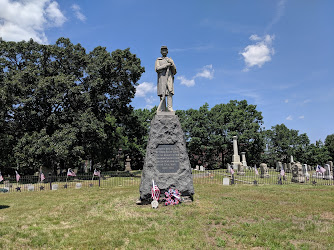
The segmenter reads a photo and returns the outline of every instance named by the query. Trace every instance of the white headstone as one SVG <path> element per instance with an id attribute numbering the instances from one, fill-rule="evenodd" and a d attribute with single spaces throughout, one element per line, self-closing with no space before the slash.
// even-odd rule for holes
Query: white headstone
<path id="1" fill-rule="evenodd" d="M 52 184 L 52 190 L 58 190 L 58 184 Z"/>
<path id="2" fill-rule="evenodd" d="M 198 170 L 199 170 L 199 166 L 197 164 L 195 169 Z"/>
<path id="3" fill-rule="evenodd" d="M 200 167 L 200 171 L 204 171 L 205 170 L 203 166 L 201 165 Z"/>
<path id="4" fill-rule="evenodd" d="M 27 188 L 29 192 L 30 191 L 34 191 L 34 185 L 28 184 Z"/>
<path id="5" fill-rule="evenodd" d="M 230 178 L 223 178 L 223 185 L 230 185 Z"/>
<path id="6" fill-rule="evenodd" d="M 79 189 L 83 186 L 82 185 L 81 183 L 76 183 L 75 189 Z"/>

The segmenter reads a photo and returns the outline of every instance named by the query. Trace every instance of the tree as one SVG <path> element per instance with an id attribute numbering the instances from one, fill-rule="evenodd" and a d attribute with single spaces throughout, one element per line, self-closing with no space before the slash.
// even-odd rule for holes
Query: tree
<path id="1" fill-rule="evenodd" d="M 290 158 L 288 158 L 292 155 L 296 161 L 303 162 L 305 153 L 310 143 L 308 136 L 304 133 L 299 135 L 299 130 L 288 129 L 284 124 L 279 124 L 281 125 L 272 126 L 272 129 L 265 132 L 268 150 L 267 151 L 268 158 L 272 160 L 271 164 L 274 164 L 274 161 L 289 162 Z"/>
<path id="2" fill-rule="evenodd" d="M 332 135 L 328 135 L 325 140 L 325 145 L 329 153 L 331 161 L 332 160 L 334 160 L 334 134 L 330 134 Z"/>
<path id="3" fill-rule="evenodd" d="M 309 165 L 315 166 L 319 164 L 321 165 L 325 164 L 329 159 L 330 161 L 330 156 L 327 148 L 320 139 L 319 141 L 316 141 L 316 143 L 308 145 L 306 150 L 301 161 L 308 164 Z"/>
<path id="4" fill-rule="evenodd" d="M 185 133 L 190 160 L 192 165 L 201 164 L 206 164 L 211 168 L 219 168 L 231 161 L 233 153 L 232 137 L 237 134 L 239 138 L 239 147 L 241 151 L 247 152 L 247 160 L 249 164 L 259 163 L 260 156 L 264 146 L 261 126 L 262 124 L 262 116 L 261 112 L 257 111 L 255 105 L 249 105 L 246 100 L 240 101 L 233 100 L 226 104 L 221 104 L 215 105 L 210 111 L 207 103 L 197 110 L 191 109 L 184 111 L 177 111 L 183 129 Z"/>
<path id="5" fill-rule="evenodd" d="M 31 40 L 27 42 L 0 42 L 0 63 L 1 105 L 1 127 L 5 132 L 0 134 L 2 148 L 7 147 L 13 158 L 6 161 L 13 166 L 19 165 L 26 171 L 35 171 L 42 165 L 54 168 L 58 166 L 65 167 L 74 167 L 79 165 L 82 160 L 88 158 L 107 166 L 118 150 L 123 147 L 127 153 L 136 147 L 138 129 L 133 129 L 138 123 L 136 117 L 132 115 L 133 109 L 129 104 L 135 93 L 135 87 L 144 69 L 140 64 L 140 60 L 127 49 L 114 51 L 110 54 L 104 47 L 98 47 L 88 54 L 80 44 L 75 45 L 71 43 L 69 39 L 61 38 L 53 45 L 41 45 Z M 138 133 L 139 139 L 142 134 Z"/>

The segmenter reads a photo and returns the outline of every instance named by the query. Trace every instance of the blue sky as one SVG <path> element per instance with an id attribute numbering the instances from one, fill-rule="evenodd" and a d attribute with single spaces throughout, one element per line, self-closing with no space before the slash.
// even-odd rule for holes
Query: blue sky
<path id="1" fill-rule="evenodd" d="M 140 58 L 146 70 L 139 82 L 136 96 L 131 104 L 136 108 L 150 108 L 159 102 L 156 92 L 156 82 L 157 76 L 154 70 L 154 62 L 160 55 L 160 45 L 167 45 L 169 50 L 168 56 L 173 58 L 178 72 L 175 79 L 174 109 L 198 108 L 207 102 L 212 107 L 217 104 L 246 99 L 249 104 L 254 104 L 263 115 L 265 129 L 283 123 L 289 128 L 308 134 L 312 142 L 321 139 L 323 142 L 327 135 L 334 133 L 334 1 L 293 0 L 278 1 L 257 0 L 249 1 L 171 1 L 101 0 L 97 1 L 47 0 L 14 1 L 8 0 L 0 0 L 0 36 L 5 40 L 19 41 L 31 38 L 41 43 L 53 43 L 60 37 L 69 37 L 73 43 L 80 43 L 89 51 L 99 45 L 107 47 L 109 51 L 128 48 Z"/>

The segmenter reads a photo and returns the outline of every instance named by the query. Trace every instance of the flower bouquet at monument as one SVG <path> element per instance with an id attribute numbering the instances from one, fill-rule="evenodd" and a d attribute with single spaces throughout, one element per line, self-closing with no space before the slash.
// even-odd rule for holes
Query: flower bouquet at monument
<path id="1" fill-rule="evenodd" d="M 177 189 L 173 189 L 171 188 L 167 191 L 169 192 L 165 192 L 165 204 L 166 206 L 171 205 L 175 205 L 179 204 L 182 200 L 181 195 Z"/>

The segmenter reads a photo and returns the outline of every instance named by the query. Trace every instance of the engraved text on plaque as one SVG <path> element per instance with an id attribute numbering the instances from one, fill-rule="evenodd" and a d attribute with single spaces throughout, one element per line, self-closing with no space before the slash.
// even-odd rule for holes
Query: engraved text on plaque
<path id="1" fill-rule="evenodd" d="M 176 145 L 172 145 L 166 144 L 168 145 L 158 145 L 157 149 L 156 150 L 156 161 L 157 165 L 156 166 L 159 172 L 162 173 L 175 173 L 178 171 L 179 167 L 179 150 L 177 146 Z"/>

